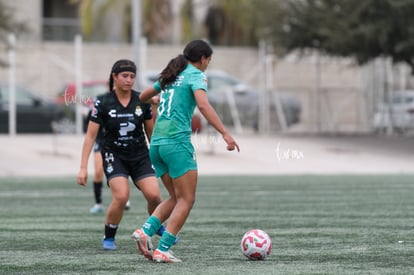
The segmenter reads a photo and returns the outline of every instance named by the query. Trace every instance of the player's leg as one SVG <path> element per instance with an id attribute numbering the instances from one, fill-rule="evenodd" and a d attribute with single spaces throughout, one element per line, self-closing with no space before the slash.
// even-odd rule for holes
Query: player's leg
<path id="1" fill-rule="evenodd" d="M 176 201 L 175 205 L 170 215 L 166 230 L 162 236 L 158 246 L 153 255 L 153 260 L 157 262 L 179 262 L 182 261 L 173 256 L 169 250 L 177 239 L 178 232 L 180 231 L 189 215 L 195 201 L 198 172 L 195 157 L 194 149 L 190 143 L 186 144 L 181 143 L 176 145 L 173 151 L 169 148 L 165 148 L 169 150 L 164 152 L 164 158 L 168 165 L 169 173 L 171 177 Z M 174 154 L 168 153 L 174 151 Z"/>
<path id="2" fill-rule="evenodd" d="M 186 220 L 189 215 L 195 201 L 197 180 L 197 170 L 190 170 L 185 174 L 180 177 L 173 180 L 174 187 L 177 201 L 173 210 L 172 210 L 166 230 L 171 233 L 175 235 L 180 231 Z"/>
<path id="3" fill-rule="evenodd" d="M 109 179 L 109 185 L 112 195 L 112 200 L 109 206 L 106 214 L 105 233 L 103 244 L 103 248 L 106 250 L 115 250 L 116 248 L 114 241 L 115 241 L 115 235 L 122 218 L 124 209 L 129 197 L 129 187 L 128 178 L 124 176 L 118 176 Z"/>
<path id="4" fill-rule="evenodd" d="M 108 208 L 106 219 L 107 223 L 114 223 L 119 224 L 122 218 L 125 205 L 128 200 L 129 196 L 129 187 L 128 178 L 123 176 L 120 176 L 109 179 L 109 185 L 112 195 L 112 200 Z"/>
<path id="5" fill-rule="evenodd" d="M 135 184 L 141 191 L 143 195 L 147 202 L 147 210 L 150 215 L 152 214 L 156 207 L 160 204 L 162 200 L 159 187 L 157 180 L 155 176 L 151 176 L 138 180 Z"/>
<path id="6" fill-rule="evenodd" d="M 167 231 L 175 235 L 179 232 L 190 212 L 194 203 L 198 176 L 197 166 L 194 149 L 191 143 L 174 144 L 174 148 L 165 147 L 165 151 L 161 152 L 163 157 L 168 164 L 169 174 L 169 179 L 165 177 L 164 181 L 172 188 L 175 195 L 176 202 L 174 208 L 171 213 L 167 227 Z"/>
<path id="7" fill-rule="evenodd" d="M 103 211 L 102 202 L 103 179 L 104 175 L 103 167 L 103 163 L 101 153 L 98 149 L 96 151 L 94 147 L 94 170 L 93 185 L 93 189 L 95 201 L 95 205 L 90 209 L 90 213 L 95 214 L 95 213 L 99 213 Z"/>
<path id="8" fill-rule="evenodd" d="M 132 237 L 137 243 L 138 251 L 142 254 L 147 258 L 151 260 L 153 252 L 152 236 L 160 231 L 164 234 L 165 229 L 162 224 L 169 216 L 175 204 L 175 196 L 173 187 L 171 182 L 166 185 L 169 193 L 169 197 L 165 200 L 164 200 L 151 212 L 150 208 L 148 208 L 148 211 L 151 215 L 146 221 L 141 228 L 139 228 L 133 232 Z M 169 178 L 166 173 L 163 177 L 162 175 L 163 183 L 166 178 Z M 146 192 L 141 189 L 141 191 Z"/>
<path id="9" fill-rule="evenodd" d="M 141 228 L 139 228 L 133 232 L 132 237 L 137 243 L 138 248 L 139 252 L 149 259 L 152 259 L 152 245 L 151 238 L 156 232 L 162 228 L 162 224 L 168 217 L 175 203 L 175 197 L 173 188 L 166 188 L 170 194 L 169 198 L 161 202 L 156 208 L 151 210 L 149 206 L 148 211 L 151 215 L 146 221 Z M 150 151 L 151 158 L 152 163 L 156 169 L 156 175 L 159 176 L 166 174 L 167 171 L 165 166 L 160 159 L 158 155 L 158 146 L 151 146 Z M 145 197 L 148 190 L 141 189 L 145 187 L 139 186 Z M 151 164 L 151 162 L 147 163 Z"/>
<path id="10" fill-rule="evenodd" d="M 161 225 L 157 230 L 158 224 L 161 224 L 168 219 L 176 203 L 175 193 L 173 185 L 172 180 L 168 173 L 165 173 L 161 178 L 169 194 L 168 198 L 162 201 L 153 212 L 148 212 L 158 221 L 153 224 L 149 221 L 146 224 L 145 229 L 145 233 L 151 236 L 155 233 L 161 237 L 165 230 L 165 225 Z"/>
<path id="11" fill-rule="evenodd" d="M 182 176 L 173 180 L 176 197 L 177 202 L 170 215 L 166 230 L 163 235 L 156 250 L 153 252 L 153 261 L 161 263 L 161 262 L 172 263 L 181 262 L 181 260 L 177 258 L 171 253 L 170 248 L 176 242 L 178 233 L 180 231 L 189 215 L 195 201 L 195 194 L 197 182 L 197 170 L 190 170 Z"/>
<path id="12" fill-rule="evenodd" d="M 171 213 L 176 203 L 176 200 L 174 188 L 172 180 L 168 172 L 162 176 L 161 177 L 163 184 L 167 190 L 169 194 L 169 196 L 165 201 L 164 199 L 163 203 L 166 204 L 161 207 L 159 207 L 159 209 L 155 215 L 159 217 L 164 221 L 167 220 Z M 157 230 L 156 235 L 162 236 L 165 231 L 165 226 L 163 225 Z M 174 244 L 178 243 L 179 238 L 177 236 L 177 238 Z"/>

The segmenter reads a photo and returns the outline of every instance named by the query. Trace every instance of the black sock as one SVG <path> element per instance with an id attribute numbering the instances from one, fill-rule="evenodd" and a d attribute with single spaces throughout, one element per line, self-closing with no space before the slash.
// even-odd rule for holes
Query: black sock
<path id="1" fill-rule="evenodd" d="M 101 204 L 102 202 L 102 181 L 100 182 L 93 182 L 93 188 L 94 192 L 95 200 L 97 204 Z"/>
<path id="2" fill-rule="evenodd" d="M 106 224 L 105 227 L 105 234 L 104 239 L 113 238 L 115 238 L 116 232 L 118 228 L 118 225 L 116 224 Z"/>

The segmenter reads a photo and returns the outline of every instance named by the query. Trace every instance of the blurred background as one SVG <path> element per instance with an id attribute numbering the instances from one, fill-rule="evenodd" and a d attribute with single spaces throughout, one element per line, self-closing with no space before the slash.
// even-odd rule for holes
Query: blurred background
<path id="1" fill-rule="evenodd" d="M 230 0 L 16 0 L 12 1 L 0 0 L 0 133 L 12 135 L 22 133 L 83 133 L 84 119 L 94 97 L 105 92 L 111 66 L 118 58 L 134 59 L 138 66 L 137 91 L 149 85 L 170 59 L 181 53 L 184 46 L 190 39 L 206 39 L 213 45 L 213 60 L 206 73 L 209 79 L 209 98 L 225 123 L 239 133 L 252 132 L 265 135 L 288 132 L 331 134 L 362 134 L 411 136 L 414 125 L 414 91 L 412 73 L 414 49 L 414 0 Z M 193 119 L 193 131 L 202 131 L 207 128 L 204 122 L 196 112 Z"/>

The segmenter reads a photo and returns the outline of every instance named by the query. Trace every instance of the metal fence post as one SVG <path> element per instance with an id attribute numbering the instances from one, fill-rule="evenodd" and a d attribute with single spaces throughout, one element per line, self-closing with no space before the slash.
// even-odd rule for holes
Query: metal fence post
<path id="1" fill-rule="evenodd" d="M 16 95 L 15 97 L 16 90 L 15 71 L 16 63 L 15 52 L 16 38 L 14 33 L 10 33 L 8 37 L 9 47 L 8 51 L 9 69 L 9 136 L 16 136 Z"/>
<path id="2" fill-rule="evenodd" d="M 75 78 L 76 84 L 76 96 L 75 100 L 76 104 L 76 134 L 81 135 L 79 134 L 83 134 L 83 130 L 82 111 L 82 103 L 83 103 L 81 99 L 83 98 L 82 83 L 82 38 L 79 34 L 75 36 L 75 72 L 76 80 Z"/>

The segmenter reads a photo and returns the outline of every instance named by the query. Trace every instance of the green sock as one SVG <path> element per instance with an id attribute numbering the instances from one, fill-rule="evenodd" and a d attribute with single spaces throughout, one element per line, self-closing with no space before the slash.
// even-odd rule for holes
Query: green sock
<path id="1" fill-rule="evenodd" d="M 165 231 L 162 236 L 159 243 L 158 248 L 161 251 L 165 252 L 169 250 L 171 246 L 173 246 L 174 243 L 177 237 L 169 232 Z"/>
<path id="2" fill-rule="evenodd" d="M 149 236 L 152 237 L 159 228 L 160 228 L 161 224 L 160 220 L 156 217 L 154 216 L 150 216 L 147 220 L 142 227 L 143 231 Z"/>

